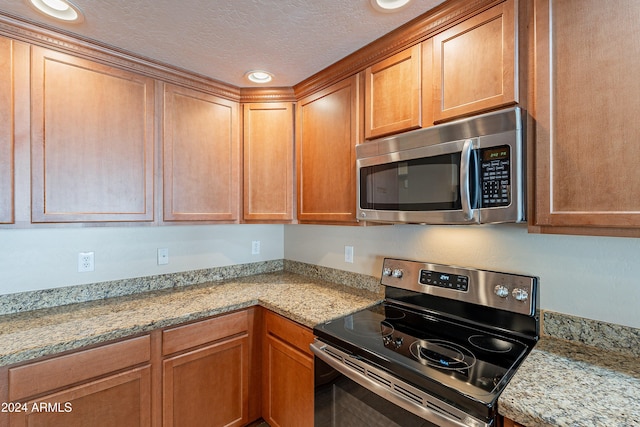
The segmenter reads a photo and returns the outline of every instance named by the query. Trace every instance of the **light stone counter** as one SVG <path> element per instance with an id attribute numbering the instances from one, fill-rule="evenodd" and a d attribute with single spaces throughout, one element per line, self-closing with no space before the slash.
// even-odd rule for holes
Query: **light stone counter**
<path id="1" fill-rule="evenodd" d="M 369 306 L 381 300 L 381 295 L 365 289 L 358 289 L 288 272 L 281 271 L 195 285 L 118 297 L 0 316 L 0 366 L 12 364 L 40 357 L 133 335 L 255 305 L 260 305 L 309 327 Z"/>
<path id="2" fill-rule="evenodd" d="M 563 427 L 623 427 L 640 426 L 640 330 L 555 313 L 545 312 L 543 320 L 545 334 L 521 366 L 499 398 L 499 413 L 525 426 L 534 427 L 558 426 Z"/>
<path id="3" fill-rule="evenodd" d="M 260 305 L 309 327 L 372 305 L 382 299 L 377 279 L 290 261 L 227 267 L 186 274 L 176 274 L 35 292 L 8 296 L 0 304 L 0 325 L 0 367 L 170 326 L 256 305 Z M 526 426 L 616 427 L 640 426 L 640 330 L 549 312 L 543 312 L 543 336 L 499 398 L 499 413 Z M 229 278 L 239 274 L 245 277 Z"/>

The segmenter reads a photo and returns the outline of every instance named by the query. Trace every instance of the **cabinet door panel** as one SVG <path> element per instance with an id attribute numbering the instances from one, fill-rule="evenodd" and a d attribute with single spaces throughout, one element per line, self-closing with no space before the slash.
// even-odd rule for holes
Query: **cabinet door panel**
<path id="1" fill-rule="evenodd" d="M 418 128 L 421 124 L 420 110 L 421 96 L 421 45 L 416 45 L 368 68 L 365 74 L 366 83 L 365 90 L 365 137 L 368 139 L 392 133 Z"/>
<path id="2" fill-rule="evenodd" d="M 192 90 L 166 84 L 164 96 L 164 131 L 163 135 L 164 147 L 164 221 L 190 220 L 238 221 L 239 161 L 238 103 Z"/>
<path id="3" fill-rule="evenodd" d="M 267 336 L 266 354 L 263 355 L 266 366 L 267 377 L 263 383 L 265 388 L 263 392 L 265 403 L 263 407 L 263 417 L 271 426 L 304 427 L 313 425 L 313 358 L 303 354 L 294 348 L 271 336 Z"/>
<path id="4" fill-rule="evenodd" d="M 142 427 L 151 425 L 151 407 L 150 368 L 146 366 L 128 371 L 33 400 L 26 402 L 27 412 L 11 414 L 10 421 L 10 427 L 114 427 Z"/>
<path id="5" fill-rule="evenodd" d="M 249 339 L 247 334 L 178 356 L 163 361 L 164 371 L 164 416 L 163 426 L 182 427 L 193 427 L 242 426 L 248 422 L 249 372 L 248 359 Z"/>
<path id="6" fill-rule="evenodd" d="M 32 51 L 32 218 L 34 222 L 93 221 L 153 221 L 153 208 L 154 84 L 152 79 L 63 54 L 33 46 Z"/>
<path id="7" fill-rule="evenodd" d="M 13 73 L 12 48 L 13 42 L 9 39 L 0 36 L 0 75 L 5 77 L 0 79 L 0 122 L 2 125 L 0 128 L 0 223 L 12 223 L 14 219 L 14 158 L 13 154 L 14 150 L 14 136 L 13 95 Z"/>
<path id="8" fill-rule="evenodd" d="M 244 173 L 244 219 L 250 221 L 293 221 L 293 176 L 294 158 L 293 150 L 294 146 L 293 131 L 294 127 L 293 118 L 293 103 L 261 103 L 259 104 L 245 104 L 243 117 Z"/>
<path id="9" fill-rule="evenodd" d="M 625 235 L 624 231 L 612 228 L 636 229 L 640 228 L 640 203 L 635 195 L 640 194 L 640 170 L 637 165 L 640 154 L 640 128 L 632 122 L 640 113 L 640 81 L 632 71 L 640 67 L 640 40 L 637 36 L 637 17 L 640 13 L 640 3 L 632 0 L 617 2 L 615 7 L 594 0 L 582 1 L 539 0 L 535 2 L 536 66 L 535 109 L 533 113 L 536 125 L 536 185 L 535 226 L 549 227 L 544 231 L 554 232 L 554 227 L 576 227 L 562 230 L 569 233 Z"/>
<path id="10" fill-rule="evenodd" d="M 517 101 L 515 73 L 516 55 L 515 6 L 513 0 L 509 0 L 468 19 L 433 37 L 435 98 L 434 119 L 437 121 L 512 104 Z"/>
<path id="11" fill-rule="evenodd" d="M 299 102 L 297 125 L 298 136 L 296 140 L 298 204 L 298 221 L 303 222 L 355 222 L 355 146 L 358 140 L 359 112 L 359 80 L 357 75 L 332 86 Z"/>

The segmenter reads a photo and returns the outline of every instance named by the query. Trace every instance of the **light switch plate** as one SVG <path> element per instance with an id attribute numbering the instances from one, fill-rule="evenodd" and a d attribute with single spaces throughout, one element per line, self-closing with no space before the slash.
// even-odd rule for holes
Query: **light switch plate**
<path id="1" fill-rule="evenodd" d="M 344 258 L 345 262 L 349 263 L 353 263 L 354 261 L 354 247 L 352 246 L 345 246 L 344 249 Z"/>

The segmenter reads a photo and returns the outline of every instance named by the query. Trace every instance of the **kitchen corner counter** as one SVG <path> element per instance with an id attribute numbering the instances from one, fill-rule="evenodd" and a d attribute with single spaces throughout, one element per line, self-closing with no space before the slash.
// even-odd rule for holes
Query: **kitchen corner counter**
<path id="1" fill-rule="evenodd" d="M 0 316 L 0 367 L 112 340 L 130 336 L 256 305 L 262 306 L 308 327 L 338 317 L 374 304 L 382 299 L 382 295 L 370 291 L 337 284 L 293 273 L 281 271 L 165 290 L 156 291 Z"/>
<path id="2" fill-rule="evenodd" d="M 640 426 L 640 359 L 635 355 L 549 336 L 544 336 L 519 368 L 507 387 L 499 398 L 499 410 L 500 414 L 525 426 L 534 427 L 561 426 L 584 427 Z M 635 343 L 639 342 L 636 336 Z"/>

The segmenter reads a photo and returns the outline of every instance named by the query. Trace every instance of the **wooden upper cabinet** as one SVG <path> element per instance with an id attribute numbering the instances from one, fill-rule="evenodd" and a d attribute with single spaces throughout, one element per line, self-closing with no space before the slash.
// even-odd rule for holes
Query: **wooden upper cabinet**
<path id="1" fill-rule="evenodd" d="M 367 68 L 365 72 L 365 138 L 369 139 L 388 134 L 419 128 L 421 124 L 421 45 L 416 45 Z"/>
<path id="2" fill-rule="evenodd" d="M 0 223 L 12 223 L 14 219 L 14 128 L 13 101 L 13 76 L 14 74 L 12 48 L 13 42 L 9 39 L 0 36 L 0 75 L 4 77 L 0 79 L 0 122 L 2 125 L 0 128 Z"/>
<path id="3" fill-rule="evenodd" d="M 236 222 L 239 218 L 239 183 L 240 165 L 239 104 L 216 96 L 166 83 L 164 90 L 163 161 L 164 221 L 213 221 Z"/>
<path id="4" fill-rule="evenodd" d="M 434 118 L 436 122 L 506 106 L 517 102 L 516 60 L 517 54 L 516 49 L 515 0 L 507 0 L 436 35 L 433 40 Z"/>
<path id="5" fill-rule="evenodd" d="M 243 217 L 245 221 L 291 222 L 293 218 L 293 210 L 294 128 L 294 118 L 293 103 L 285 102 L 283 103 L 252 103 L 243 105 L 244 185 L 244 202 Z"/>
<path id="6" fill-rule="evenodd" d="M 359 139 L 361 122 L 360 89 L 360 75 L 355 75 L 314 94 L 300 100 L 298 104 L 296 127 L 297 131 L 296 146 L 298 222 L 309 222 L 356 223 L 355 209 L 356 186 L 355 179 L 355 147 Z"/>
<path id="7" fill-rule="evenodd" d="M 637 35 L 640 2 L 633 0 L 619 0 L 613 8 L 609 3 L 594 0 L 535 0 L 535 109 L 529 109 L 535 123 L 535 226 L 542 227 L 537 231 L 579 234 L 640 235 L 640 169 L 637 164 L 640 157 L 640 129 L 635 120 L 640 114 L 640 81 L 634 72 L 640 67 L 640 39 Z"/>
<path id="8" fill-rule="evenodd" d="M 34 46 L 32 50 L 31 90 L 32 222 L 153 221 L 154 181 L 154 81 L 150 78 L 68 55 Z"/>

